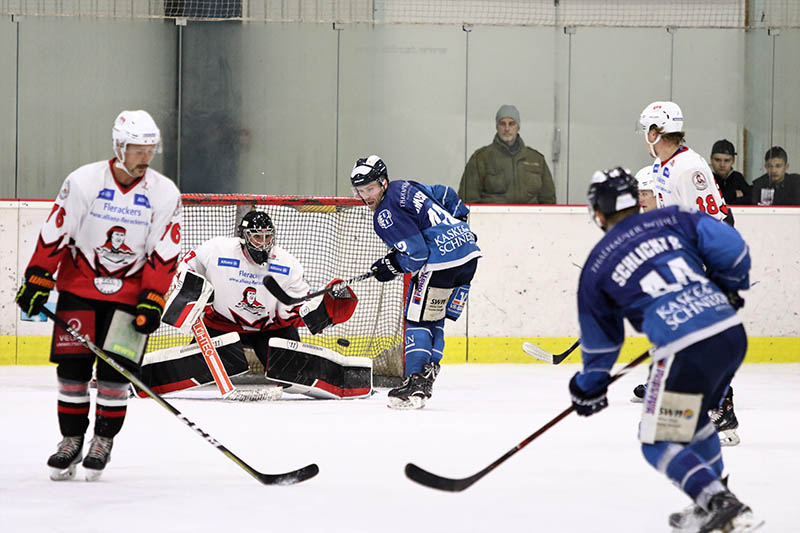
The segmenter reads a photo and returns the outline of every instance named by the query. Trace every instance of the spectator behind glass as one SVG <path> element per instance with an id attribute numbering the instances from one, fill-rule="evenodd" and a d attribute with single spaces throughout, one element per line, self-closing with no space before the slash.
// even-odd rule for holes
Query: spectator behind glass
<path id="1" fill-rule="evenodd" d="M 765 157 L 765 168 L 767 172 L 753 182 L 752 198 L 753 204 L 765 206 L 776 205 L 800 205 L 800 175 L 786 173 L 789 167 L 787 154 L 785 150 L 777 145 L 767 150 Z"/>
<path id="2" fill-rule="evenodd" d="M 520 114 L 514 105 L 502 105 L 496 113 L 496 134 L 492 143 L 475 151 L 469 160 L 464 170 L 458 192 L 464 203 L 525 204 L 554 204 L 556 200 L 553 180 L 543 155 L 539 152 L 525 145 L 518 133 L 520 129 Z"/>
<path id="3" fill-rule="evenodd" d="M 752 188 L 746 181 L 744 177 L 740 172 L 733 170 L 736 152 L 733 144 L 725 138 L 714 143 L 711 153 L 711 167 L 718 186 L 725 200 L 728 205 L 750 205 L 752 196 Z"/>

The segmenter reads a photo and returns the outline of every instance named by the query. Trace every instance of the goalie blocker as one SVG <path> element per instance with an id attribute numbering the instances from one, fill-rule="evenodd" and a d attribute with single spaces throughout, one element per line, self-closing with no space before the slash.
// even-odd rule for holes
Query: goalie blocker
<path id="1" fill-rule="evenodd" d="M 365 357 L 346 357 L 325 347 L 279 338 L 272 338 L 269 342 L 270 347 L 266 377 L 287 387 L 283 392 L 304 394 L 315 398 L 328 399 L 343 399 L 368 397 L 372 390 L 372 360 Z"/>

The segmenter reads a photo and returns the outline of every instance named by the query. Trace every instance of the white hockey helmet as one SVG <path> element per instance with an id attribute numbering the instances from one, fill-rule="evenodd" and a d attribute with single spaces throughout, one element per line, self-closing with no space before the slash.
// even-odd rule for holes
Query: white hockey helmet
<path id="1" fill-rule="evenodd" d="M 667 101 L 657 101 L 650 104 L 641 112 L 639 120 L 637 124 L 637 131 L 646 134 L 650 130 L 652 126 L 656 126 L 660 134 L 680 132 L 684 131 L 684 119 L 683 114 L 680 108 L 676 103 Z"/>
<path id="2" fill-rule="evenodd" d="M 142 109 L 133 111 L 125 110 L 120 113 L 115 120 L 112 130 L 112 139 L 114 152 L 120 162 L 124 163 L 125 152 L 128 144 L 147 145 L 155 146 L 156 153 L 160 153 L 162 149 L 161 135 L 159 129 L 150 114 Z"/>
<path id="3" fill-rule="evenodd" d="M 638 183 L 638 190 L 645 190 L 655 191 L 655 181 L 652 170 L 654 165 L 649 165 L 642 168 L 636 173 L 635 177 Z"/>

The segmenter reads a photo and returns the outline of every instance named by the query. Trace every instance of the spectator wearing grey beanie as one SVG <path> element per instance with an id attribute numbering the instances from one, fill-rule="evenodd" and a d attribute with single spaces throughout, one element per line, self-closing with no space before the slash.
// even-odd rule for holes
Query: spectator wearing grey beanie
<path id="1" fill-rule="evenodd" d="M 556 202 L 554 185 L 551 174 L 543 155 L 539 152 L 525 145 L 519 134 L 521 122 L 519 111 L 514 105 L 504 104 L 495 112 L 496 134 L 491 144 L 480 148 L 473 153 L 464 170 L 458 192 L 464 203 L 509 204 L 552 204 Z"/>

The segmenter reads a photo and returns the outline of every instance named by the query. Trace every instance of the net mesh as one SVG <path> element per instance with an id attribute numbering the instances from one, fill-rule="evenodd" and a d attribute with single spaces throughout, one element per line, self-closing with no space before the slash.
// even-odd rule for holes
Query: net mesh
<path id="1" fill-rule="evenodd" d="M 386 254 L 388 250 L 372 229 L 372 212 L 358 200 L 349 198 L 296 197 L 184 194 L 182 252 L 186 253 L 211 238 L 219 236 L 235 237 L 238 221 L 251 207 L 268 213 L 276 227 L 276 244 L 294 255 L 304 267 L 305 278 L 313 290 L 322 287 L 335 277 L 350 279 L 367 271 L 374 260 Z M 360 300 L 355 313 L 347 322 L 329 327 L 320 334 L 312 336 L 306 328 L 299 329 L 302 341 L 324 346 L 344 355 L 369 357 L 373 360 L 374 374 L 382 376 L 403 376 L 403 283 L 399 279 L 383 284 L 371 278 L 352 286 Z M 191 340 L 170 326 L 163 325 L 149 338 L 148 351 L 186 344 Z M 339 339 L 345 339 L 350 346 L 343 346 Z"/>
<path id="2" fill-rule="evenodd" d="M 258 22 L 466 24 L 488 25 L 573 26 L 735 28 L 800 28 L 800 3 L 796 0 L 659 0 L 464 0 L 0 0 L 0 13 L 33 16 L 73 16 L 127 18 L 184 18 L 200 20 L 237 20 Z"/>

